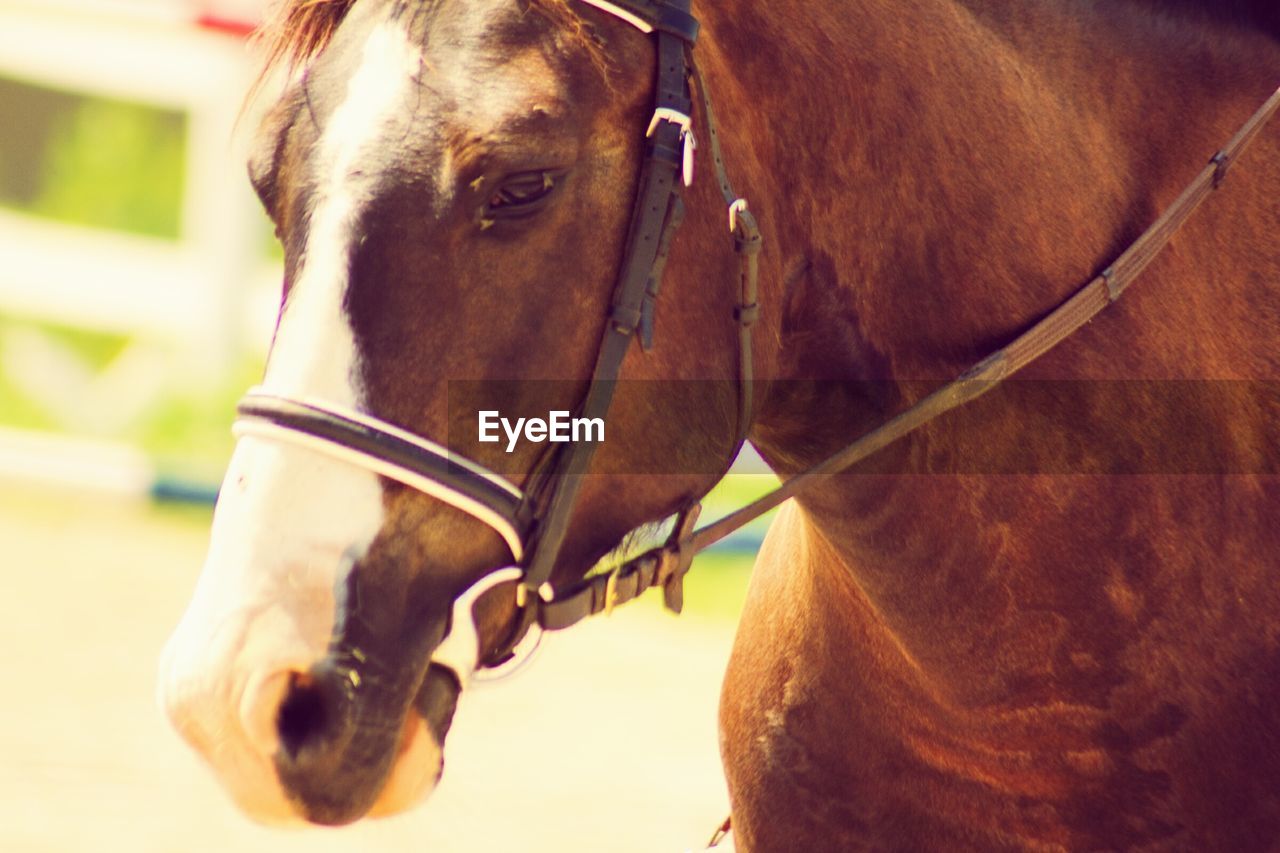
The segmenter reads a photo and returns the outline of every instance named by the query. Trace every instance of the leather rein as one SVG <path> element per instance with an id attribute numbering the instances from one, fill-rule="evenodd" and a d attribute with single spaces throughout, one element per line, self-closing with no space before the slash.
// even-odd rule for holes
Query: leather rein
<path id="1" fill-rule="evenodd" d="M 596 449 L 590 441 L 560 445 L 546 464 L 537 466 L 523 491 L 499 475 L 432 442 L 372 416 L 313 399 L 292 399 L 255 388 L 240 402 L 234 432 L 294 444 L 354 464 L 434 497 L 489 525 L 505 542 L 514 563 L 486 574 L 454 601 L 450 628 L 431 660 L 453 670 L 463 685 L 477 667 L 497 667 L 506 661 L 533 627 L 554 632 L 629 601 L 653 586 L 663 586 L 665 606 L 678 613 L 682 606 L 683 579 L 695 555 L 799 493 L 816 480 L 844 470 L 946 412 L 981 396 L 1058 344 L 1116 300 L 1224 178 L 1230 167 L 1280 107 L 1279 88 L 1147 231 L 1101 273 L 1019 337 L 901 413 L 769 493 L 708 526 L 694 529 L 701 505 L 695 501 L 678 515 L 676 526 L 664 545 L 559 591 L 549 581 L 565 537 L 580 487 Z M 724 168 L 711 101 L 691 56 L 699 28 L 686 0 L 580 0 L 636 27 L 656 40 L 657 85 L 625 251 L 588 389 L 577 411 L 584 418 L 605 418 L 623 362 L 634 336 L 645 350 L 651 349 L 655 306 L 672 239 L 683 218 L 681 187 L 692 183 L 695 147 L 691 103 L 696 88 L 739 267 L 739 295 L 732 314 L 739 331 L 739 405 L 735 453 L 745 440 L 753 416 L 751 328 L 758 318 L 757 285 L 761 233 L 744 200 L 735 194 Z M 471 606 L 489 588 L 516 581 L 517 620 L 497 649 L 483 656 Z"/>

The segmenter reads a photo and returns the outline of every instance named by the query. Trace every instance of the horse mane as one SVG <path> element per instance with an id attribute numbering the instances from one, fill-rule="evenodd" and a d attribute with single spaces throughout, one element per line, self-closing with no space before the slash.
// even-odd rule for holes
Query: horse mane
<path id="1" fill-rule="evenodd" d="M 1276 39 L 1280 39 L 1280 3 L 1275 0 L 1133 0 L 1137 5 L 1159 13 L 1179 15 L 1192 20 L 1211 21 L 1246 30 L 1260 31 Z"/>
<path id="2" fill-rule="evenodd" d="M 265 48 L 265 60 L 260 80 L 282 65 L 292 69 L 304 64 L 323 49 L 357 0 L 282 0 L 259 29 L 256 38 Z M 1238 27 L 1260 30 L 1280 40 L 1280 3 L 1275 0 L 1132 0 L 1137 5 L 1160 11 L 1187 13 L 1194 17 L 1224 22 Z M 598 65 L 606 66 L 598 39 L 583 20 L 569 8 L 570 0 L 526 0 L 531 8 L 565 27 L 585 43 Z M 405 0 L 404 2 L 422 4 L 439 0 Z"/>
<path id="3" fill-rule="evenodd" d="M 265 47 L 265 58 L 259 82 L 282 65 L 291 70 L 301 66 L 323 50 L 357 0 L 282 0 L 258 30 L 254 38 Z M 582 18 L 571 10 L 568 0 L 525 0 L 529 8 L 563 27 L 581 44 L 587 48 L 594 62 L 603 70 L 607 63 L 599 39 Z M 425 6 L 442 0 L 401 0 L 407 6 Z"/>

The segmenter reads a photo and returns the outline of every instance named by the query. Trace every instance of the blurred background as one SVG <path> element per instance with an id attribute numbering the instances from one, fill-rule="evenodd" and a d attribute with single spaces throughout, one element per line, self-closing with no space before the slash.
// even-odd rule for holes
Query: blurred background
<path id="1" fill-rule="evenodd" d="M 256 62 L 247 35 L 263 12 L 261 0 L 0 0 L 0 564 L 5 591 L 0 604 L 0 851 L 156 850 L 544 850 L 675 851 L 699 847 L 728 811 L 716 743 L 715 704 L 760 525 L 696 561 L 684 616 L 675 620 L 647 601 L 548 640 L 531 667 L 465 697 L 449 740 L 445 781 L 430 803 L 410 815 L 342 830 L 278 831 L 244 820 L 164 722 L 152 699 L 158 651 L 183 610 L 201 566 L 218 478 L 231 450 L 230 421 L 237 396 L 259 379 L 278 300 L 279 252 L 244 178 L 243 143 L 253 117 L 236 124 Z M 709 503 L 705 517 L 720 514 L 772 485 L 759 460 L 744 460 Z"/>

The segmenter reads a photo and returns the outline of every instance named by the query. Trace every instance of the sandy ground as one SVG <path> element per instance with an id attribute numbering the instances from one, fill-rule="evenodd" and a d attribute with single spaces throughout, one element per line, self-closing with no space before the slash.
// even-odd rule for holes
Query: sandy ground
<path id="1" fill-rule="evenodd" d="M 406 816 L 335 830 L 280 831 L 261 828 L 243 818 L 164 722 L 153 701 L 155 661 L 194 584 L 208 535 L 202 520 L 58 495 L 4 491 L 0 493 L 0 666 L 0 851 L 413 851 L 679 851 L 700 846 L 728 810 L 717 754 L 715 704 L 732 634 L 730 623 L 694 617 L 672 618 L 651 607 L 622 611 L 549 640 L 532 666 L 508 681 L 481 688 L 465 697 L 447 745 L 445 781 L 429 803 Z"/>

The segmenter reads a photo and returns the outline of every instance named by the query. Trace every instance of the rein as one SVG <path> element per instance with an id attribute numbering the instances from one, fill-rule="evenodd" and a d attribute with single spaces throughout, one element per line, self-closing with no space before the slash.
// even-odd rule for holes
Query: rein
<path id="1" fill-rule="evenodd" d="M 695 528 L 701 505 L 697 501 L 682 511 L 666 544 L 559 591 L 549 581 L 596 446 L 588 442 L 562 445 L 545 465 L 536 466 L 524 491 L 477 463 L 375 417 L 316 400 L 292 399 L 254 388 L 240 403 L 234 433 L 295 444 L 362 467 L 410 486 L 473 516 L 500 534 L 514 563 L 487 573 L 454 600 L 449 631 L 431 661 L 452 669 L 464 685 L 475 668 L 501 666 L 533 627 L 553 632 L 632 600 L 651 587 L 663 586 L 665 606 L 678 613 L 683 605 L 683 580 L 696 554 L 794 496 L 818 479 L 844 470 L 946 412 L 981 396 L 1061 342 L 1115 301 L 1223 179 L 1233 163 L 1280 107 L 1278 89 L 1149 229 L 1108 267 L 1029 330 L 911 407 L 769 493 L 708 526 Z M 710 95 L 691 57 L 699 26 L 684 0 L 580 0 L 630 24 L 656 39 L 657 77 L 654 106 L 623 258 L 587 392 L 577 412 L 585 418 L 605 418 L 633 336 L 647 352 L 652 346 L 654 311 L 671 242 L 684 216 L 680 189 L 693 181 L 695 143 L 691 112 L 696 90 L 739 266 L 739 294 L 732 313 L 739 332 L 739 397 L 735 449 L 745 441 L 753 415 L 752 327 L 759 317 L 757 286 L 761 234 L 745 201 L 734 192 L 723 163 Z M 517 620 L 497 649 L 483 656 L 472 607 L 481 594 L 508 581 L 516 583 Z"/>
<path id="2" fill-rule="evenodd" d="M 1116 301 L 1214 190 L 1221 186 L 1230 168 L 1280 108 L 1280 91 L 1276 90 L 1149 228 L 1126 249 L 1115 261 L 1022 335 L 980 361 L 909 408 L 773 490 L 715 522 L 695 529 L 699 505 L 685 512 L 665 544 L 629 560 L 607 574 L 590 577 L 550 601 L 540 602 L 538 621 L 546 631 L 560 630 L 633 599 L 656 584 L 664 586 L 664 604 L 674 612 L 679 613 L 683 578 L 697 554 L 790 499 L 822 477 L 838 474 L 947 412 L 980 397 L 1060 343 Z M 710 122 L 709 102 L 703 102 Z"/>

